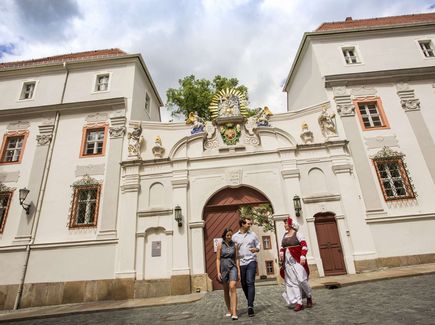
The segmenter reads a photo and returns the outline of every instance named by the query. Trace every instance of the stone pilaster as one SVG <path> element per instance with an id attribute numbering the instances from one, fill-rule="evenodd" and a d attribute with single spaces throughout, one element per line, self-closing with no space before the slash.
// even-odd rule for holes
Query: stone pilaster
<path id="1" fill-rule="evenodd" d="M 117 234 L 116 229 L 116 225 L 118 210 L 119 191 L 121 170 L 120 163 L 122 159 L 122 154 L 124 139 L 126 132 L 126 120 L 124 111 L 117 111 L 110 116 L 109 139 L 109 150 L 107 151 L 106 170 L 104 180 L 103 194 L 102 217 L 98 237 L 103 238 L 116 238 Z"/>
<path id="2" fill-rule="evenodd" d="M 414 89 L 410 89 L 409 85 L 405 83 L 396 84 L 397 93 L 400 99 L 401 105 L 405 112 L 420 148 L 424 159 L 432 178 L 432 181 L 435 182 L 435 146 L 427 125 L 421 112 L 420 100 L 415 97 Z"/>

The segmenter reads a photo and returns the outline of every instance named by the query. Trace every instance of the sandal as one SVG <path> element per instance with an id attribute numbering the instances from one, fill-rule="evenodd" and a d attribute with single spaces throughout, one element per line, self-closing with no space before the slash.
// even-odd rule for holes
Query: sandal
<path id="1" fill-rule="evenodd" d="M 236 315 L 234 315 L 230 318 L 232 318 L 232 320 L 238 320 L 238 316 Z"/>
<path id="2" fill-rule="evenodd" d="M 227 313 L 226 312 L 225 317 L 230 317 L 233 315 L 231 313 Z"/>

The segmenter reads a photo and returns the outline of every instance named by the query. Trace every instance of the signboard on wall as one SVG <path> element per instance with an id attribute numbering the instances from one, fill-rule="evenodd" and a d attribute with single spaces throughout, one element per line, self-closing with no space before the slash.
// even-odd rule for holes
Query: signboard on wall
<path id="1" fill-rule="evenodd" d="M 156 257 L 161 256 L 161 241 L 152 241 L 152 250 L 151 255 L 152 257 Z"/>
<path id="2" fill-rule="evenodd" d="M 222 238 L 214 238 L 213 240 L 214 250 L 215 254 L 217 251 L 217 246 L 222 242 Z"/>

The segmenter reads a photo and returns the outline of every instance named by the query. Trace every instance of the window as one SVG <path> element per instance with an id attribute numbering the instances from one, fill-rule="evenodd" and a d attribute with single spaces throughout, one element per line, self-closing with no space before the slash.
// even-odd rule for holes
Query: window
<path id="1" fill-rule="evenodd" d="M 150 113 L 150 98 L 148 94 L 146 94 L 145 103 L 145 111 L 148 115 L 149 117 Z"/>
<path id="2" fill-rule="evenodd" d="M 23 85 L 20 97 L 20 100 L 32 99 L 34 93 L 36 82 L 32 81 L 33 82 L 24 82 Z"/>
<path id="3" fill-rule="evenodd" d="M 4 190 L 0 191 L 0 233 L 4 233 L 3 232 L 7 217 L 9 208 L 12 195 L 12 191 L 2 191 Z"/>
<path id="4" fill-rule="evenodd" d="M 422 51 L 425 57 L 435 57 L 435 56 L 433 48 L 432 43 L 430 40 L 427 40 L 423 41 L 419 41 L 419 44 Z"/>
<path id="5" fill-rule="evenodd" d="M 108 91 L 109 87 L 109 74 L 100 74 L 102 75 L 97 75 L 96 80 L 95 90 L 96 92 L 103 91 Z"/>
<path id="6" fill-rule="evenodd" d="M 384 113 L 383 109 L 382 104 L 379 98 L 373 98 L 375 99 L 363 100 L 356 100 L 355 105 L 357 108 L 357 113 L 359 117 L 363 130 L 371 130 L 376 129 L 389 128 L 388 122 Z"/>
<path id="7" fill-rule="evenodd" d="M 273 248 L 271 246 L 271 240 L 270 236 L 262 236 L 263 249 L 269 249 Z"/>
<path id="8" fill-rule="evenodd" d="M 355 48 L 353 47 L 345 47 L 347 48 L 342 48 L 342 52 L 346 63 L 349 64 L 354 64 L 359 63 L 358 61 L 358 57 L 357 57 Z"/>
<path id="9" fill-rule="evenodd" d="M 392 157 L 390 158 L 376 158 L 373 160 L 379 180 L 383 193 L 384 197 L 386 201 L 393 200 L 415 198 L 415 194 L 409 179 L 408 174 L 404 165 L 402 157 Z"/>
<path id="10" fill-rule="evenodd" d="M 73 185 L 74 190 L 73 197 L 72 211 L 70 221 L 70 228 L 81 227 L 92 227 L 96 226 L 98 213 L 101 185 L 97 183 L 98 184 L 77 185 Z"/>
<path id="11" fill-rule="evenodd" d="M 266 274 L 269 275 L 273 275 L 274 273 L 274 262 L 271 260 L 267 261 L 265 261 L 266 270 Z"/>
<path id="12" fill-rule="evenodd" d="M 14 132 L 7 133 L 4 137 L 2 148 L 1 159 L 1 163 L 5 164 L 10 163 L 20 163 L 22 158 L 22 154 L 27 136 L 27 131 L 20 131 Z"/>
<path id="13" fill-rule="evenodd" d="M 99 127 L 86 127 L 84 128 L 82 144 L 81 157 L 92 156 L 100 156 L 104 155 L 105 150 L 106 128 L 104 125 Z"/>

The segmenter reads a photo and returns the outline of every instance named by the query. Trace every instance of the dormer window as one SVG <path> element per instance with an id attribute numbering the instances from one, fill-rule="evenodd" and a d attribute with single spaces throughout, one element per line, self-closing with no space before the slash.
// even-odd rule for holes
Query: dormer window
<path id="1" fill-rule="evenodd" d="M 24 82 L 23 85 L 20 97 L 20 100 L 32 99 L 33 97 L 36 84 L 36 82 L 35 81 L 32 81 L 28 82 Z"/>
<path id="2" fill-rule="evenodd" d="M 419 44 L 422 51 L 425 57 L 429 58 L 430 57 L 435 57 L 433 46 L 431 41 L 429 40 L 425 40 L 423 41 L 419 41 Z"/>
<path id="3" fill-rule="evenodd" d="M 108 74 L 99 74 L 101 75 L 97 75 L 96 79 L 95 90 L 97 92 L 104 91 L 108 91 L 109 87 L 109 79 L 110 75 Z"/>
<path id="4" fill-rule="evenodd" d="M 346 48 L 342 48 L 342 51 L 346 64 L 353 64 L 360 63 L 357 55 L 355 47 L 344 47 Z"/>

